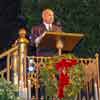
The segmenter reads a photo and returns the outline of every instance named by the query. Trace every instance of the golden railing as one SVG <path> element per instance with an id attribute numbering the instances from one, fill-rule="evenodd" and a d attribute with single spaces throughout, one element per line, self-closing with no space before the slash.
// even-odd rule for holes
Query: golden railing
<path id="1" fill-rule="evenodd" d="M 96 100 L 100 100 L 100 94 L 99 96 L 100 91 L 99 90 L 100 86 L 100 82 L 99 79 L 100 81 L 99 72 L 99 54 L 96 54 L 94 58 L 79 58 L 79 63 L 81 63 L 84 67 L 85 77 L 84 84 L 85 88 L 84 88 L 86 93 L 86 97 L 84 96 L 82 96 L 81 91 L 79 94 L 76 99 L 77 100 L 82 100 L 82 98 L 85 99 L 89 100 L 93 99 L 93 97 L 89 97 L 90 91 L 90 89 L 92 89 L 91 85 L 95 86 L 94 87 L 94 89 L 96 89 L 97 94 L 94 95 L 94 98 L 96 98 Z M 45 62 L 53 58 L 51 57 L 41 57 L 31 56 L 26 58 L 28 58 L 28 60 L 31 59 L 31 62 L 35 65 L 33 66 L 37 66 L 37 64 L 42 65 L 40 66 L 45 66 Z M 38 85 L 37 83 L 38 83 L 35 79 L 39 77 L 35 77 L 34 79 L 33 74 L 35 73 L 28 73 L 28 78 L 32 81 L 32 85 L 35 85 L 36 87 L 36 91 L 38 91 L 37 89 Z M 37 98 L 35 97 L 34 98 L 33 96 L 34 100 L 36 99 L 37 100 Z M 41 98 L 43 100 L 44 100 L 42 96 Z M 30 66 L 29 64 L 28 66 Z M 35 92 L 37 93 L 39 92 Z"/>
<path id="2" fill-rule="evenodd" d="M 87 95 L 82 97 L 81 91 L 79 94 L 78 99 L 79 100 L 83 100 L 81 98 L 85 99 L 86 100 L 100 100 L 100 80 L 99 65 L 99 54 L 96 54 L 94 58 L 80 58 L 79 62 L 84 66 L 85 78 L 84 83 L 85 85 L 83 89 L 85 90 L 86 94 Z M 91 97 L 89 96 L 91 91 L 92 93 L 93 91 L 92 92 L 93 88 L 94 86 L 94 98 L 92 95 Z"/>
<path id="3" fill-rule="evenodd" d="M 23 91 L 24 94 L 23 95 L 25 99 L 26 100 L 28 100 L 25 98 L 27 98 L 25 94 L 26 93 L 27 95 L 27 89 L 26 82 L 27 84 L 26 80 L 27 82 L 26 77 L 26 63 L 27 49 L 27 45 L 29 42 L 25 36 L 26 36 L 26 30 L 23 28 L 22 27 L 19 31 L 19 35 L 18 39 L 14 42 L 13 47 L 7 51 L 1 54 L 0 55 L 0 59 L 3 59 L 5 57 L 7 58 L 3 60 L 6 60 L 6 66 L 3 67 L 5 68 L 1 71 L 0 72 L 0 76 L 3 78 L 7 78 L 8 81 L 13 81 L 14 84 L 18 85 L 19 89 L 19 94 L 20 96 L 20 91 Z M 13 78 L 13 79 L 11 78 L 12 76 Z"/>
<path id="4" fill-rule="evenodd" d="M 39 85 L 40 85 L 39 82 L 39 71 L 40 69 L 38 68 L 42 67 L 46 67 L 46 62 L 51 59 L 53 58 L 51 57 L 43 57 L 45 56 L 41 57 L 43 56 L 39 57 L 33 56 L 29 56 L 27 57 L 29 64 L 28 62 L 28 66 L 31 66 L 33 63 L 36 70 L 35 74 L 34 72 L 28 72 L 28 80 L 31 80 L 32 85 L 31 83 L 31 85 L 32 89 L 35 85 L 35 90 L 36 96 L 32 96 L 32 100 L 40 100 L 38 99 L 43 100 L 44 100 L 44 98 L 42 95 L 39 99 L 38 95 Z"/>
<path id="5" fill-rule="evenodd" d="M 6 77 L 9 82 L 10 80 L 10 72 L 12 63 L 11 62 L 11 58 L 14 53 L 18 50 L 18 46 L 16 46 L 6 51 L 0 55 L 0 59 L 4 59 L 2 58 L 6 57 L 5 61 L 6 59 L 6 65 L 7 67 L 3 69 L 0 73 L 0 75 L 2 78 L 6 78 L 4 76 L 5 72 L 7 75 L 7 77 Z M 5 67 L 4 65 L 3 67 Z"/>
<path id="6" fill-rule="evenodd" d="M 31 56 L 27 56 L 27 47 L 28 41 L 25 37 L 26 34 L 24 30 L 20 30 L 19 33 L 19 38 L 18 38 L 16 43 L 15 43 L 14 47 L 13 47 L 7 51 L 1 54 L 0 55 L 0 59 L 4 59 L 2 58 L 6 57 L 6 67 L 1 71 L 0 72 L 0 77 L 5 78 L 5 73 L 7 77 L 6 77 L 9 82 L 11 79 L 11 70 L 13 70 L 14 74 L 13 72 L 14 77 L 12 81 L 16 84 L 16 80 L 18 80 L 17 85 L 18 83 L 19 88 L 19 92 L 23 90 L 24 88 L 24 96 L 26 92 L 27 95 L 28 93 L 28 97 L 24 97 L 29 99 L 24 99 L 26 100 L 30 100 L 31 96 L 31 88 L 34 83 L 36 87 L 36 98 L 34 97 L 33 96 L 34 100 L 38 100 L 38 83 L 35 79 L 34 81 L 33 73 L 28 72 L 27 74 L 26 70 L 26 66 L 30 66 L 31 65 L 27 65 L 26 60 L 32 59 L 32 63 L 34 63 L 34 65 L 38 67 L 38 63 L 39 64 L 42 66 L 45 66 L 45 62 L 51 59 L 53 57 L 41 57 Z M 100 94 L 99 96 L 100 91 L 99 92 L 100 84 L 99 79 L 100 81 L 99 74 L 99 54 L 95 54 L 97 55 L 93 58 L 79 58 L 79 63 L 83 64 L 85 73 L 85 77 L 84 84 L 85 82 L 87 96 L 84 98 L 87 98 L 87 100 L 91 100 L 89 96 L 89 90 L 92 83 L 96 86 L 97 90 L 97 95 L 94 97 L 97 97 L 98 96 L 97 100 L 100 100 Z M 82 100 L 81 97 L 82 99 L 81 93 L 79 93 L 79 95 L 76 100 Z M 38 80 L 38 69 L 37 67 L 36 75 L 37 73 L 36 77 Z M 43 96 L 42 98 L 41 96 L 41 100 L 44 100 Z M 91 81 L 94 80 L 94 83 Z M 28 79 L 27 77 L 28 74 Z M 30 81 L 31 79 L 31 83 Z"/>
<path id="7" fill-rule="evenodd" d="M 93 78 L 94 82 L 96 82 L 98 89 L 97 87 L 98 95 L 98 100 L 100 99 L 99 92 L 99 83 L 100 85 L 99 78 L 99 56 L 97 53 L 96 56 L 93 58 L 79 58 L 79 63 L 83 64 L 85 73 L 85 76 L 86 74 L 84 82 L 86 87 L 85 86 L 87 95 L 86 97 L 82 97 L 86 99 L 87 97 L 87 100 L 90 100 L 89 94 L 89 90 L 92 83 L 91 79 L 92 80 Z M 10 59 L 11 61 L 11 57 L 14 57 L 15 57 L 15 59 L 13 58 L 13 61 L 15 61 L 14 64 L 15 65 L 14 69 L 16 72 L 16 66 L 18 66 L 18 62 L 17 64 L 16 61 L 16 56 L 18 60 L 18 52 L 16 54 L 16 51 L 18 51 L 18 47 L 17 45 L 16 47 L 12 48 L 0 55 L 0 59 L 4 58 L 2 57 L 7 57 L 7 62 L 6 60 L 7 64 L 6 62 L 7 66 L 7 68 L 6 68 L 0 72 L 0 76 L 3 77 L 4 77 L 4 74 L 7 73 L 7 80 L 10 80 L 10 71 L 12 67 L 10 66 L 12 65 Z M 27 56 L 28 61 L 30 59 L 32 59 L 32 64 L 33 62 L 36 67 L 39 63 L 41 66 L 45 66 L 45 62 L 51 59 L 53 57 L 41 57 L 31 56 Z M 27 79 L 32 81 L 32 84 L 31 85 L 35 84 L 38 85 L 38 84 L 35 83 L 38 83 L 34 80 L 33 73 L 26 73 L 28 74 L 28 78 L 30 79 Z M 78 97 L 78 100 L 82 100 L 81 93 L 80 93 Z M 38 91 L 37 87 L 36 90 L 37 92 L 35 93 L 37 93 L 39 92 Z M 43 96 L 42 98 L 41 96 L 41 100 L 44 100 Z M 34 100 L 37 99 L 34 97 L 33 96 Z M 27 80 L 26 83 L 28 83 Z M 37 95 L 38 98 L 38 94 Z M 38 79 L 38 76 L 37 77 Z"/>

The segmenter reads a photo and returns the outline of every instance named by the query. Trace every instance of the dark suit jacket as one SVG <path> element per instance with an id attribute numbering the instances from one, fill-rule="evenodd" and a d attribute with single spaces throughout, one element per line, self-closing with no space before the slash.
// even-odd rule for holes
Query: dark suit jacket
<path id="1" fill-rule="evenodd" d="M 35 39 L 41 35 L 46 31 L 48 31 L 45 26 L 44 24 L 40 24 L 40 25 L 33 27 L 31 31 L 32 32 L 31 37 L 31 44 L 34 48 L 35 43 L 35 41 L 34 43 Z M 50 56 L 54 54 L 55 50 L 54 49 L 54 53 L 52 49 L 52 53 L 50 49 L 46 48 L 45 48 L 41 50 L 39 48 L 38 52 L 39 50 L 38 55 L 41 56 Z M 61 30 L 62 29 L 58 26 L 54 24 L 52 26 L 52 32 L 60 32 Z M 45 45 L 45 44 L 44 43 L 44 45 Z"/>

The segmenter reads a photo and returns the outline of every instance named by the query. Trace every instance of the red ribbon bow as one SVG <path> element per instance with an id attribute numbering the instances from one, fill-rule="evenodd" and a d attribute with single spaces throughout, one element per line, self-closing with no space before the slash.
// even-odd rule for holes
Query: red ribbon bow
<path id="1" fill-rule="evenodd" d="M 58 96 L 60 99 L 64 97 L 64 87 L 69 85 L 70 82 L 68 73 L 67 72 L 70 67 L 74 67 L 72 66 L 77 64 L 77 60 L 75 59 L 62 59 L 60 62 L 56 63 L 56 68 L 59 73 L 60 73 L 58 85 Z"/>

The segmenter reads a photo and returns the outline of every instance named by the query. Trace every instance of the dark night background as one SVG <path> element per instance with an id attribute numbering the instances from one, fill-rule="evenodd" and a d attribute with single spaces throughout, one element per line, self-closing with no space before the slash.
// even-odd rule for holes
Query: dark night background
<path id="1" fill-rule="evenodd" d="M 18 17 L 19 12 L 20 14 L 20 0 L 0 0 L 0 35 L 1 33 L 0 40 L 0 53 L 6 50 L 7 49 L 8 49 L 12 42 L 16 37 L 17 31 L 20 23 Z"/>

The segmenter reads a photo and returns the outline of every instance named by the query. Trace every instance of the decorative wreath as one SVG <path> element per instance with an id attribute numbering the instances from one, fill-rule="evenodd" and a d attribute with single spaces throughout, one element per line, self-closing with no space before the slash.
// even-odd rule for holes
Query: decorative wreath
<path id="1" fill-rule="evenodd" d="M 49 96 L 53 96 L 57 97 L 62 100 L 73 100 L 74 98 L 79 92 L 83 85 L 84 77 L 84 73 L 82 65 L 79 62 L 78 64 L 78 60 L 74 55 L 70 54 L 64 54 L 66 55 L 58 56 L 54 56 L 53 58 L 46 62 L 46 66 L 45 67 L 41 67 L 40 72 L 41 80 L 44 84 L 46 88 L 46 95 Z"/>

